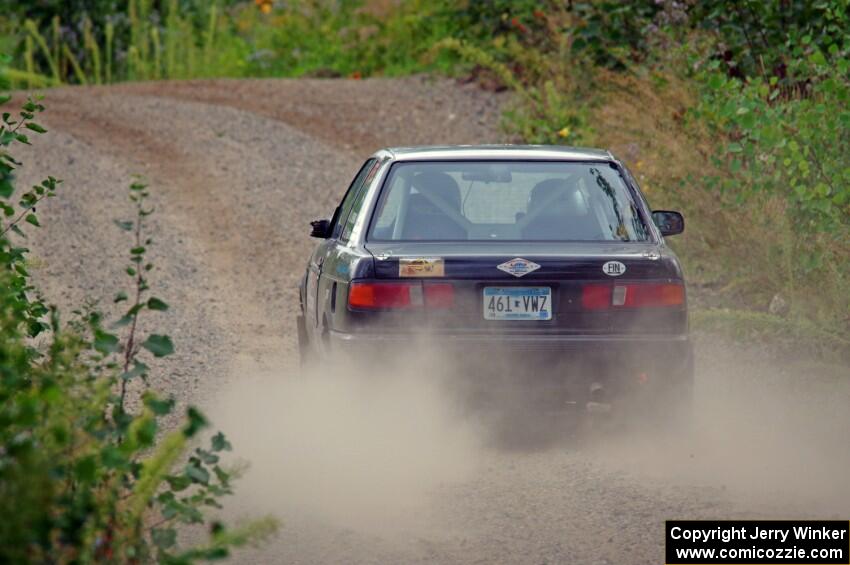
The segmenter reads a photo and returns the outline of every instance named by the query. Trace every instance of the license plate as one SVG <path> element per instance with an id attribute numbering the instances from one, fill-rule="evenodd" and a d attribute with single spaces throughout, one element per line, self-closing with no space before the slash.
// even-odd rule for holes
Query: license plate
<path id="1" fill-rule="evenodd" d="M 485 287 L 483 293 L 483 304 L 484 318 L 488 320 L 551 320 L 552 316 L 551 299 L 551 287 Z"/>

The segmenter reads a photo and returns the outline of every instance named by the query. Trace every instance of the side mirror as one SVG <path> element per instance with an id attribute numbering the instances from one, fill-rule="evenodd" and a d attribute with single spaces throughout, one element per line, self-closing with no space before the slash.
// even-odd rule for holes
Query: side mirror
<path id="1" fill-rule="evenodd" d="M 312 237 L 324 239 L 330 237 L 331 233 L 330 226 L 331 228 L 330 220 L 325 219 L 321 219 L 310 222 L 311 227 L 312 227 L 310 235 Z"/>
<path id="2" fill-rule="evenodd" d="M 653 220 L 661 232 L 662 236 L 670 236 L 682 233 L 684 230 L 684 219 L 681 213 L 674 211 L 668 211 L 660 210 L 658 211 L 653 211 L 652 216 Z"/>

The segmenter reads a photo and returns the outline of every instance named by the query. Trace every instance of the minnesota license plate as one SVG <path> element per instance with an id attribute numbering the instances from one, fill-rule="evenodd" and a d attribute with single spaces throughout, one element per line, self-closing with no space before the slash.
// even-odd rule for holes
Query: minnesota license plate
<path id="1" fill-rule="evenodd" d="M 485 287 L 483 293 L 483 304 L 484 318 L 488 320 L 550 320 L 552 316 L 551 287 Z"/>

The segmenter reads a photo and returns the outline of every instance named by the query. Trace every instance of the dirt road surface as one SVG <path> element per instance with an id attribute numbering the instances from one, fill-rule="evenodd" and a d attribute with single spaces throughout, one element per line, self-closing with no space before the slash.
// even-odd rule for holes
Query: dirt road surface
<path id="1" fill-rule="evenodd" d="M 60 196 L 39 212 L 46 227 L 30 238 L 36 275 L 49 300 L 63 305 L 97 297 L 107 312 L 122 280 L 128 243 L 112 221 L 131 215 L 125 189 L 134 173 L 151 181 L 157 213 L 152 219 L 155 294 L 171 303 L 170 311 L 147 319 L 145 328 L 169 331 L 178 352 L 159 367 L 151 385 L 174 395 L 181 404 L 201 404 L 231 437 L 238 453 L 252 464 L 226 512 L 231 519 L 272 512 L 283 520 L 282 532 L 268 545 L 236 554 L 238 563 L 662 563 L 664 519 L 846 517 L 850 508 L 849 376 L 847 368 L 812 364 L 702 336 L 697 337 L 697 422 L 689 438 L 637 433 L 516 448 L 500 447 L 451 399 L 439 377 L 430 375 L 302 375 L 294 363 L 296 286 L 311 247 L 307 221 L 329 214 L 361 162 L 378 146 L 503 141 L 498 125 L 501 97 L 449 81 L 413 80 L 282 80 L 131 84 L 108 88 L 68 88 L 47 92 L 45 122 L 51 132 L 35 142 L 39 153 L 22 153 L 24 183 L 48 173 L 66 179 Z"/>

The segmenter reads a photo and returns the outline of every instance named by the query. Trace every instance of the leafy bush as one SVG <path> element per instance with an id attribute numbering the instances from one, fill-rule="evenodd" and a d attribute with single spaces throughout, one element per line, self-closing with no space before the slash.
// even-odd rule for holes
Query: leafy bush
<path id="1" fill-rule="evenodd" d="M 605 1 L 598 2 L 577 2 L 570 4 L 576 18 L 577 38 L 573 45 L 576 52 L 588 54 L 597 65 L 622 70 L 634 61 L 640 61 L 648 55 L 649 44 L 647 31 L 654 21 L 661 8 L 661 2 L 631 1 Z"/>
<path id="2" fill-rule="evenodd" d="M 846 136 L 850 123 L 850 76 L 846 59 L 838 59 L 834 69 L 827 65 L 820 52 L 816 51 L 811 60 L 818 74 L 823 73 L 804 93 L 785 99 L 775 77 L 768 81 L 756 78 L 744 83 L 715 72 L 707 78 L 701 116 L 732 140 L 718 164 L 731 173 L 722 183 L 722 189 L 735 189 L 737 198 L 746 199 L 756 191 L 784 196 L 790 203 L 789 213 L 796 228 L 805 233 L 827 232 L 836 233 L 850 226 L 850 170 L 846 158 L 850 151 L 850 139 Z"/>
<path id="3" fill-rule="evenodd" d="M 137 322 L 142 314 L 167 310 L 168 304 L 149 293 L 148 274 L 153 268 L 146 255 L 151 239 L 144 234 L 145 220 L 153 211 L 145 205 L 149 188 L 138 180 L 129 186 L 136 213 L 134 219 L 117 223 L 133 235 L 127 272 L 131 281 L 129 291 L 116 294 L 115 302 L 131 304 L 123 317 L 107 328 L 100 313 L 90 308 L 81 308 L 70 323 L 61 324 L 59 311 L 42 300 L 31 283 L 25 259 L 27 250 L 10 239 L 26 235 L 22 228 L 40 226 L 35 206 L 56 195 L 61 181 L 51 177 L 15 198 L 14 171 L 20 164 L 8 151 L 16 143 L 29 143 L 27 135 L 46 132 L 34 119 L 45 107 L 30 99 L 15 119 L 7 112 L 0 127 L 0 209 L 4 218 L 0 232 L 0 513 L 0 563 L 88 562 L 119 563 L 151 561 L 181 563 L 226 556 L 230 548 L 269 534 L 276 526 L 270 518 L 233 530 L 209 518 L 204 510 L 219 507 L 220 498 L 231 493 L 233 474 L 220 464 L 220 454 L 231 446 L 221 432 L 212 437 L 208 448 L 195 447 L 184 463 L 183 457 L 207 423 L 202 413 L 190 406 L 180 430 L 160 429 L 162 418 L 172 410 L 175 403 L 146 388 L 136 409 L 129 408 L 127 383 L 147 379 L 149 360 L 171 355 L 173 347 L 170 337 L 154 333 L 140 337 Z M 181 524 L 207 525 L 211 530 L 208 545 L 191 548 L 178 547 L 176 527 Z"/>
<path id="4" fill-rule="evenodd" d="M 759 76 L 774 76 L 781 80 L 789 78 L 788 68 L 796 58 L 795 50 L 803 43 L 811 43 L 825 53 L 830 47 L 845 48 L 850 46 L 850 0 L 833 0 L 814 2 L 765 2 L 758 0 L 703 0 L 689 5 L 690 22 L 694 28 L 711 32 L 716 37 L 714 56 L 723 62 L 723 67 L 727 74 L 740 78 Z"/>
<path id="5" fill-rule="evenodd" d="M 765 249 L 748 263 L 750 284 L 788 295 L 798 315 L 818 318 L 838 326 L 850 320 L 850 298 L 846 290 L 850 277 L 850 171 L 846 158 L 850 151 L 850 66 L 847 61 L 848 49 L 832 44 L 822 50 L 812 39 L 806 38 L 791 49 L 794 62 L 786 68 L 785 78 L 754 76 L 745 81 L 729 76 L 722 63 L 715 61 L 696 77 L 702 85 L 702 100 L 693 113 L 721 141 L 711 160 L 716 174 L 706 176 L 706 187 L 718 190 L 730 205 L 755 204 L 755 212 L 744 220 L 763 236 L 754 244 Z"/>

